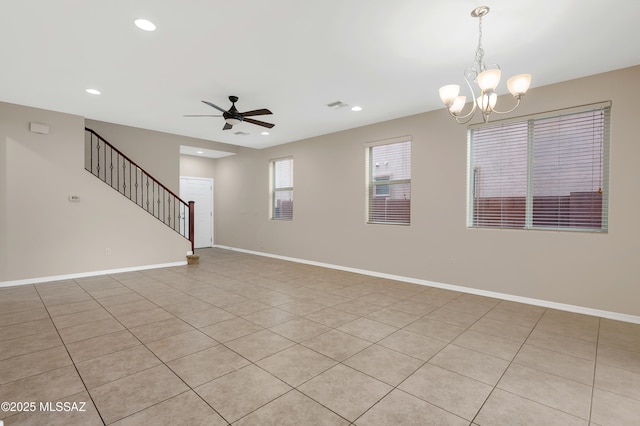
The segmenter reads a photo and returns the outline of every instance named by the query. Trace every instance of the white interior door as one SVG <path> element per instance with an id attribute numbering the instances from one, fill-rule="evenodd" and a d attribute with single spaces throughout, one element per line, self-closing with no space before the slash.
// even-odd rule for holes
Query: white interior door
<path id="1" fill-rule="evenodd" d="M 180 196 L 185 202 L 195 201 L 195 214 L 194 218 L 195 228 L 195 239 L 194 244 L 196 248 L 213 247 L 213 179 L 207 178 L 180 177 Z"/>

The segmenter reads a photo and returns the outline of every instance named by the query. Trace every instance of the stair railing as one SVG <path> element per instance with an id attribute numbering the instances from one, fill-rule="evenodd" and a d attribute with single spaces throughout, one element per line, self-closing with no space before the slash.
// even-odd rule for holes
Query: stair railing
<path id="1" fill-rule="evenodd" d="M 85 169 L 123 195 L 153 216 L 190 241 L 191 245 L 191 252 L 195 254 L 194 243 L 195 239 L 194 228 L 194 215 L 195 205 L 193 201 L 186 202 L 157 180 L 93 130 L 85 127 Z"/>

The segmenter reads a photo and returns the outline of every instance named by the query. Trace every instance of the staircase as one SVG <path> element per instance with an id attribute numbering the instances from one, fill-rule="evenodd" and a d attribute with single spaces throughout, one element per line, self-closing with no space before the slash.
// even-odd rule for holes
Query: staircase
<path id="1" fill-rule="evenodd" d="M 193 201 L 185 202 L 179 197 L 90 128 L 85 128 L 85 169 L 169 227 L 191 242 L 191 253 L 195 256 L 194 243 L 194 213 L 195 205 Z"/>

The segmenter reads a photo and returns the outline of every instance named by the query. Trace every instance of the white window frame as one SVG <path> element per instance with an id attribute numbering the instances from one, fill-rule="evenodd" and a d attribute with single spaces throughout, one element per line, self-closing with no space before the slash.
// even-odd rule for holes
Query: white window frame
<path id="1" fill-rule="evenodd" d="M 293 196 L 294 188 L 293 184 L 294 172 L 294 160 L 293 156 L 289 156 L 270 160 L 270 168 L 269 166 L 270 174 L 270 220 L 287 221 L 293 221 L 293 207 L 292 207 L 290 216 L 282 216 L 276 212 L 277 202 L 277 194 L 280 192 L 291 192 L 291 201 L 293 204 Z M 282 187 L 277 186 L 276 167 L 278 162 L 291 161 L 291 180 L 292 186 Z"/>
<path id="2" fill-rule="evenodd" d="M 509 226 L 502 227 L 498 226 L 478 225 L 474 223 L 474 205 L 475 193 L 478 187 L 476 166 L 473 156 L 473 130 L 485 126 L 485 124 L 469 125 L 467 135 L 468 142 L 467 147 L 467 226 L 471 228 L 492 229 L 549 230 L 560 231 L 604 233 L 608 232 L 609 159 L 611 107 L 612 102 L 608 101 L 528 116 L 493 122 L 489 125 L 501 125 L 528 122 L 530 130 L 530 123 L 540 120 L 568 115 L 584 113 L 591 111 L 603 111 L 605 116 L 601 163 L 602 171 L 602 212 L 600 228 L 590 227 L 571 227 L 534 225 L 533 175 L 534 165 L 533 158 L 534 142 L 531 130 L 528 131 L 527 146 L 526 181 L 525 223 L 523 227 Z"/>
<path id="3" fill-rule="evenodd" d="M 406 136 L 366 143 L 365 145 L 366 168 L 366 175 L 365 180 L 366 184 L 365 209 L 365 219 L 367 224 L 376 224 L 391 225 L 410 226 L 411 222 L 411 176 L 407 179 L 393 179 L 393 176 L 386 174 L 380 174 L 375 177 L 373 172 L 377 166 L 373 162 L 372 149 L 376 147 L 387 145 L 391 145 L 408 142 L 410 147 L 409 154 L 409 174 L 411 175 L 412 152 L 411 148 L 412 142 L 412 136 Z M 409 204 L 408 221 L 380 220 L 374 220 L 372 217 L 372 205 L 376 199 L 390 199 L 393 186 L 400 184 L 409 184 Z M 379 193 L 376 188 L 380 186 L 386 186 L 390 190 L 385 194 Z"/>

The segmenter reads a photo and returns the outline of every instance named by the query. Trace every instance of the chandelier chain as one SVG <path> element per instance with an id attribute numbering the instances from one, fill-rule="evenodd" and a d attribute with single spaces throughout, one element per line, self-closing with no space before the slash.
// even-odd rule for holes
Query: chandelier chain
<path id="1" fill-rule="evenodd" d="M 485 66 L 483 61 L 484 55 L 484 51 L 482 47 L 482 16 L 479 16 L 479 34 L 478 45 L 476 51 L 476 62 L 478 65 L 478 73 L 484 71 Z"/>

